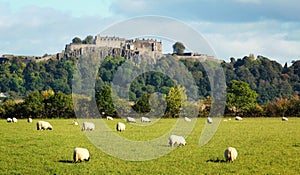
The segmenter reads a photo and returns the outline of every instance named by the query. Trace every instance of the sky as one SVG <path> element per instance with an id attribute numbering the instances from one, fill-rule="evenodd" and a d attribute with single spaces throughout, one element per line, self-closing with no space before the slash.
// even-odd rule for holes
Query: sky
<path id="1" fill-rule="evenodd" d="M 283 64 L 286 62 L 289 64 L 294 60 L 300 59 L 300 1 L 296 0 L 165 0 L 87 0 L 89 1 L 75 0 L 0 0 L 0 55 L 6 54 L 23 55 L 32 55 L 41 56 L 45 54 L 54 54 L 63 51 L 66 44 L 70 43 L 74 37 L 78 36 L 83 39 L 88 35 L 96 35 L 111 25 L 131 18 L 149 15 L 168 17 L 178 20 L 186 24 L 203 36 L 214 50 L 218 58 L 227 61 L 232 57 L 237 58 L 242 58 L 251 54 L 264 56 Z"/>

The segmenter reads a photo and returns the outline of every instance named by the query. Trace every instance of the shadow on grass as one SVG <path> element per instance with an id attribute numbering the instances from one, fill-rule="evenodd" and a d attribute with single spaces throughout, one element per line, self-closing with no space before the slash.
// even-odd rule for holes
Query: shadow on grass
<path id="1" fill-rule="evenodd" d="M 59 162 L 63 163 L 67 163 L 72 164 L 74 162 L 71 160 L 59 160 Z"/>
<path id="2" fill-rule="evenodd" d="M 294 146 L 292 147 L 300 147 L 300 143 L 296 143 L 292 145 Z"/>
<path id="3" fill-rule="evenodd" d="M 226 161 L 218 158 L 214 159 L 211 159 L 205 161 L 207 162 L 220 163 L 226 163 Z"/>

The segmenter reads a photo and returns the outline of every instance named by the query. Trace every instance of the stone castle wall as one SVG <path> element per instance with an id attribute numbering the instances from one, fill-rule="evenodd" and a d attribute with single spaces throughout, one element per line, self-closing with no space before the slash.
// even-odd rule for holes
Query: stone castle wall
<path id="1" fill-rule="evenodd" d="M 86 54 L 91 53 L 101 53 L 101 55 L 114 56 L 121 56 L 138 64 L 144 61 L 150 64 L 155 64 L 157 60 L 163 56 L 162 51 L 162 42 L 156 40 L 150 39 L 134 39 L 126 40 L 125 38 L 102 36 L 98 35 L 94 37 L 94 41 L 90 44 L 83 44 L 71 43 L 66 45 L 63 51 L 54 55 L 46 55 L 41 57 L 31 56 L 15 56 L 10 54 L 6 54 L 2 56 L 3 60 L 8 60 L 16 57 L 21 59 L 26 62 L 31 61 L 42 61 L 50 59 L 67 59 L 73 57 L 79 57 Z M 185 53 L 181 55 L 171 54 L 179 59 L 188 59 L 204 61 L 207 60 L 212 60 L 216 59 L 212 56 L 190 52 L 191 53 Z"/>
<path id="2" fill-rule="evenodd" d="M 96 36 L 95 37 L 94 44 L 98 47 L 107 47 L 116 48 L 120 48 L 124 47 L 126 42 L 125 38 L 113 37 L 107 37 L 109 36 L 103 37 L 99 35 L 98 35 Z"/>
<path id="3" fill-rule="evenodd" d="M 152 59 L 159 59 L 162 55 L 162 43 L 152 39 L 144 39 L 126 40 L 125 38 L 113 37 L 109 37 L 107 36 L 103 37 L 99 35 L 95 36 L 93 44 L 79 44 L 73 43 L 66 45 L 64 53 L 64 57 L 68 58 L 69 57 L 79 57 L 89 52 L 98 52 L 105 49 L 108 56 L 121 56 L 127 59 L 132 60 L 136 60 L 143 57 L 136 57 L 144 54 L 143 59 L 147 55 L 151 63 L 156 62 L 156 61 Z M 143 60 L 138 60 L 139 63 Z M 151 55 L 153 57 L 150 59 Z"/>

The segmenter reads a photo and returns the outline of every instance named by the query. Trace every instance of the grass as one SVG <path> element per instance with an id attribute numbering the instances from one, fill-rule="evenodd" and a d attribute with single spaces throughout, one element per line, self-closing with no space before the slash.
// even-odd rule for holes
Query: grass
<path id="1" fill-rule="evenodd" d="M 222 121 L 214 137 L 203 147 L 198 146 L 200 136 L 205 123 L 205 119 L 199 119 L 190 135 L 186 139 L 188 144 L 183 147 L 178 147 L 168 154 L 156 159 L 145 161 L 125 161 L 106 154 L 97 148 L 80 129 L 80 126 L 71 126 L 72 119 L 60 119 L 46 120 L 52 124 L 54 129 L 51 131 L 37 131 L 35 123 L 29 123 L 25 120 L 19 120 L 18 123 L 8 123 L 4 120 L 0 120 L 0 174 L 95 174 L 300 174 L 300 118 L 291 118 L 286 122 L 282 122 L 280 118 L 246 118 L 242 121 Z M 121 120 L 105 121 L 113 132 L 128 139 L 142 141 L 161 136 L 170 129 L 176 120 L 172 119 L 163 119 L 152 125 L 143 127 L 136 124 L 126 124 L 127 130 L 123 133 L 117 133 L 115 130 L 115 124 Z M 91 161 L 73 164 L 72 159 L 73 149 L 76 147 L 84 147 L 89 149 L 91 156 Z M 225 163 L 223 153 L 227 146 L 232 146 L 236 148 L 238 152 L 237 160 L 233 163 Z M 167 140 L 160 145 L 167 146 Z M 96 133 L 99 129 L 96 123 Z"/>

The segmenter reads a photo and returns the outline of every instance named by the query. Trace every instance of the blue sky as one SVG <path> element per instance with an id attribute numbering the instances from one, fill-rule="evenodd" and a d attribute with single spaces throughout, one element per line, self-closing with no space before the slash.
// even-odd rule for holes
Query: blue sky
<path id="1" fill-rule="evenodd" d="M 86 1 L 78 0 L 0 0 L 0 55 L 5 54 L 28 55 L 42 55 L 46 53 L 53 54 L 59 52 L 76 36 L 83 38 L 88 35 L 95 35 L 114 23 L 133 17 L 147 15 L 159 15 L 177 19 L 185 23 L 200 33 L 211 45 L 215 51 L 219 59 L 227 60 L 231 57 L 240 58 L 250 54 L 266 56 L 283 64 L 295 60 L 300 59 L 300 1 L 296 0 L 209 0 L 174 0 L 170 1 L 154 0 L 90 0 Z"/>

